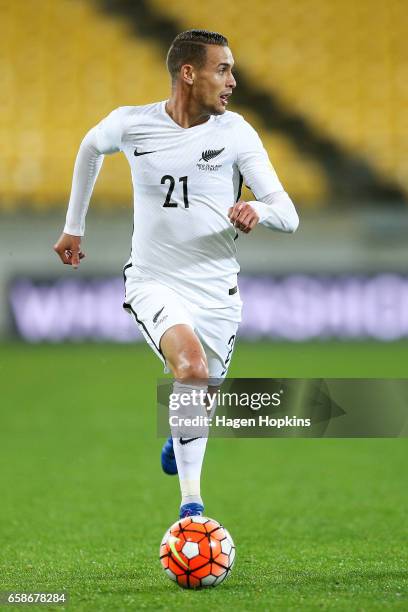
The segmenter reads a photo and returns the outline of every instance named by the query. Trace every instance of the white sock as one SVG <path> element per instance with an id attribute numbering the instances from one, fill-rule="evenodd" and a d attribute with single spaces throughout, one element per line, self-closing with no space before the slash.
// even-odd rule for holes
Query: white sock
<path id="1" fill-rule="evenodd" d="M 180 438 L 173 438 L 173 445 L 176 459 L 182 499 L 181 500 L 181 505 L 193 502 L 203 505 L 200 488 L 201 471 L 207 442 L 207 438 L 202 437 L 197 439 L 192 438 L 188 443 L 180 444 Z M 185 438 L 184 442 L 189 439 Z"/>
<path id="2" fill-rule="evenodd" d="M 194 502 L 203 505 L 200 489 L 201 472 L 208 436 L 208 427 L 201 425 L 195 427 L 182 425 L 171 427 L 174 451 L 177 465 L 181 494 L 181 505 Z M 205 402 L 200 399 L 199 395 L 201 391 L 207 392 L 207 386 L 187 384 L 175 382 L 173 389 L 174 394 L 182 394 L 186 405 L 181 406 L 177 411 L 170 410 L 171 417 L 176 414 L 185 418 L 191 418 L 199 416 L 206 416 Z M 190 402 L 187 401 L 190 395 Z"/>

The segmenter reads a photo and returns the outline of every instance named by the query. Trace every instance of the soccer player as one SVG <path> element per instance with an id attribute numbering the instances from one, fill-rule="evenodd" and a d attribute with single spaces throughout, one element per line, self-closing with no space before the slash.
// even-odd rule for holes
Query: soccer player
<path id="1" fill-rule="evenodd" d="M 291 233 L 295 231 L 299 221 L 294 205 L 280 183 L 257 133 L 241 115 L 226 110 L 236 84 L 233 74 L 234 60 L 226 38 L 218 33 L 201 30 L 191 30 L 179 34 L 172 43 L 167 56 L 167 65 L 171 78 L 171 93 L 168 100 L 141 106 L 119 107 L 87 133 L 80 146 L 75 165 L 71 193 L 64 230 L 54 247 L 63 263 L 77 268 L 85 255 L 80 246 L 85 230 L 85 218 L 93 188 L 105 155 L 123 151 L 130 165 L 134 191 L 134 226 L 131 255 L 124 268 L 125 288 L 125 307 L 134 318 L 149 345 L 174 376 L 174 392 L 192 398 L 212 382 L 221 382 L 227 373 L 241 316 L 241 303 L 237 282 L 239 267 L 236 258 L 237 229 L 249 234 L 259 222 L 272 230 Z M 162 450 L 162 467 L 166 473 L 179 475 L 181 494 L 180 517 L 202 514 L 204 509 L 200 491 L 200 478 L 207 437 L 175 435 L 167 441 Z M 248 202 L 240 200 L 242 181 L 252 190 L 256 200 Z"/>

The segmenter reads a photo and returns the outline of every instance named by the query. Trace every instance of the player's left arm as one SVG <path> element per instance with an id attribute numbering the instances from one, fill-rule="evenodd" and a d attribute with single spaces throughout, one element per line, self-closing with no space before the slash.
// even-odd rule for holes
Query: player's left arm
<path id="1" fill-rule="evenodd" d="M 255 195 L 256 200 L 247 202 L 240 200 L 229 209 L 229 217 L 232 223 L 239 229 L 245 233 L 249 233 L 258 222 L 275 231 L 293 233 L 299 225 L 299 218 L 292 200 L 283 188 L 272 165 L 257 133 L 243 118 L 236 129 L 237 157 L 237 166 L 246 184 Z"/>
<path id="2" fill-rule="evenodd" d="M 299 224 L 299 218 L 294 205 L 287 193 L 283 190 L 263 196 L 262 201 L 257 200 L 247 202 L 240 200 L 229 209 L 229 217 L 234 226 L 245 233 L 249 233 L 259 222 L 272 230 L 290 233 L 295 232 Z"/>

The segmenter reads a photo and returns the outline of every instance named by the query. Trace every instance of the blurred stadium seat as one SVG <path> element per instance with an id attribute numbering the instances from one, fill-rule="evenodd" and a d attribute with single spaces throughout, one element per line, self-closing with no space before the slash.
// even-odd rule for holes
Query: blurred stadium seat
<path id="1" fill-rule="evenodd" d="M 115 107 L 130 104 L 141 104 L 165 97 L 168 90 L 168 78 L 162 56 L 154 45 L 136 40 L 123 23 L 95 10 L 91 3 L 81 0 L 2 0 L 0 4 L 2 31 L 0 39 L 0 139 L 1 146 L 0 181 L 0 206 L 4 209 L 29 204 L 40 209 L 62 204 L 65 208 L 70 189 L 74 159 L 80 142 L 87 130 Z M 121 156 L 114 156 L 105 167 L 95 191 L 95 199 L 101 202 L 117 203 L 131 200 L 131 187 L 127 163 Z"/>
<path id="2" fill-rule="evenodd" d="M 252 2 L 250 12 L 244 0 L 224 3 L 208 0 L 204 3 L 188 3 L 183 0 L 152 0 L 144 3 L 157 13 L 173 19 L 182 28 L 196 27 L 220 30 L 229 37 L 239 68 L 253 85 L 265 88 L 294 113 L 305 117 L 314 129 L 369 160 L 377 170 L 408 191 L 405 151 L 407 147 L 403 116 L 408 95 L 405 40 L 408 18 L 403 3 L 398 1 L 328 2 L 323 0 Z M 87 0 L 0 0 L 2 31 L 0 42 L 0 210 L 15 209 L 24 206 L 45 209 L 65 205 L 69 193 L 74 159 L 81 139 L 89 128 L 114 108 L 121 105 L 146 103 L 168 97 L 168 82 L 163 50 L 154 39 L 136 37 L 130 20 L 120 19 L 102 10 L 104 4 Z M 259 131 L 282 182 L 300 206 L 317 207 L 328 199 L 327 178 L 318 161 L 302 154 L 284 133 L 267 130 L 257 115 L 257 108 L 239 108 L 232 103 L 231 108 L 245 115 Z M 121 156 L 115 156 L 106 163 L 93 195 L 99 205 L 118 205 L 131 200 L 131 187 L 127 164 Z"/>

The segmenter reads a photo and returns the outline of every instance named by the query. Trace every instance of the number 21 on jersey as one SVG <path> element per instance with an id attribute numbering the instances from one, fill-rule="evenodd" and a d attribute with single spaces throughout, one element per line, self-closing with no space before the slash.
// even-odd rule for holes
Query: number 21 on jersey
<path id="1" fill-rule="evenodd" d="M 165 202 L 164 201 L 163 207 L 178 207 L 177 203 L 171 201 L 171 197 L 173 193 L 175 186 L 175 178 L 170 175 L 164 175 L 161 180 L 161 184 L 166 184 L 168 181 L 169 186 Z M 188 192 L 187 181 L 188 177 L 185 176 L 180 178 L 177 180 L 183 184 L 183 191 L 184 207 L 189 209 Z"/>

